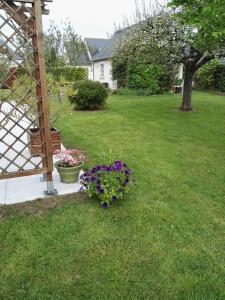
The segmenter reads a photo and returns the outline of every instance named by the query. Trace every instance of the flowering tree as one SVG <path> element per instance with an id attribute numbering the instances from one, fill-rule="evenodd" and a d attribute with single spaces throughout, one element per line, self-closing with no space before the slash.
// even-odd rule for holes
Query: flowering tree
<path id="1" fill-rule="evenodd" d="M 124 30 L 124 38 L 116 44 L 113 57 L 113 76 L 118 82 L 119 86 L 126 86 L 135 88 L 139 87 L 143 88 L 149 85 L 153 86 L 156 92 L 159 91 L 168 90 L 174 82 L 179 66 L 179 61 L 177 58 L 180 56 L 180 52 L 176 40 L 177 39 L 175 23 L 174 19 L 169 16 L 168 13 L 162 12 L 157 15 L 148 17 L 137 24 Z"/>

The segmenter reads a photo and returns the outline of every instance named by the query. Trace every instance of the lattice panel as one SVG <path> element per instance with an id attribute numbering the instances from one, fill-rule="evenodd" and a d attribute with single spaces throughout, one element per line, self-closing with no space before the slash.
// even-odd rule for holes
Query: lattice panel
<path id="1" fill-rule="evenodd" d="M 47 97 L 47 91 L 44 66 L 41 27 L 41 14 L 46 11 L 44 5 L 44 1 L 36 0 L 22 1 L 5 0 L 0 2 L 0 179 L 30 175 L 40 173 L 48 173 L 48 180 L 52 180 L 51 176 L 52 168 L 52 159 L 50 129 L 48 112 Z M 30 151 L 30 143 L 28 137 L 31 128 L 38 128 L 40 132 L 42 152 L 39 157 L 33 157 Z"/>

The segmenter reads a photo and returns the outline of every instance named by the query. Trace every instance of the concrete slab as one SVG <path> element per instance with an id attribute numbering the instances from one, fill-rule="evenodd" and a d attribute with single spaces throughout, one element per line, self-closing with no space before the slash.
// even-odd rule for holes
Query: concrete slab
<path id="1" fill-rule="evenodd" d="M 0 167 L 4 167 L 8 165 L 10 161 L 16 156 L 17 151 L 24 149 L 22 153 L 15 161 L 15 165 L 11 165 L 8 169 L 10 172 L 18 169 L 18 166 L 23 166 L 24 169 L 33 169 L 33 164 L 37 165 L 40 161 L 40 158 L 36 157 L 32 157 L 27 147 L 23 147 L 27 142 L 27 136 L 20 127 L 26 128 L 30 126 L 25 119 L 20 122 L 21 127 L 17 126 L 13 121 L 8 120 L 3 122 L 4 115 L 1 111 L 10 112 L 11 108 L 9 104 L 5 103 L 1 106 L 0 116 L 0 154 L 7 150 L 7 148 L 3 142 L 3 141 L 10 145 L 15 141 L 15 137 L 21 136 L 20 140 L 13 145 L 14 150 L 9 150 L 0 161 Z M 16 178 L 4 180 L 0 180 L 0 205 L 10 205 L 34 200 L 44 198 L 44 192 L 46 189 L 46 182 L 41 182 L 42 174 L 32 176 Z M 65 195 L 79 192 L 81 187 L 80 182 L 72 184 L 64 184 L 60 182 L 60 179 L 56 169 L 53 170 L 53 178 L 54 186 L 57 190 L 59 195 Z M 12 134 L 6 132 L 5 128 L 12 128 L 11 132 Z M 31 158 L 31 162 L 24 164 L 26 162 L 26 158 Z M 53 163 L 58 160 L 54 157 L 53 157 Z"/>

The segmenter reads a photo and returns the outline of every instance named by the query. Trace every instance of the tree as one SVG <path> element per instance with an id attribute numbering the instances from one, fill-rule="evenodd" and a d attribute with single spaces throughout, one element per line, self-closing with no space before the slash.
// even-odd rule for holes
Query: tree
<path id="1" fill-rule="evenodd" d="M 112 64 L 113 68 L 113 78 L 118 80 L 118 86 L 125 86 L 133 88 L 148 88 L 152 89 L 152 93 L 165 91 L 170 89 L 175 80 L 179 65 L 177 62 L 180 55 L 176 40 L 176 33 L 174 30 L 174 19 L 169 16 L 167 12 L 161 12 L 156 15 L 148 16 L 143 20 L 134 25 L 122 30 L 123 37 L 120 42 L 117 43 L 114 49 L 113 60 Z"/>
<path id="2" fill-rule="evenodd" d="M 52 21 L 48 30 L 45 35 L 44 43 L 45 45 L 45 54 L 46 64 L 47 68 L 58 67 L 68 65 L 75 66 L 79 65 L 79 60 L 83 52 L 84 46 L 80 36 L 76 34 L 74 29 L 69 21 L 64 22 L 62 26 L 58 26 Z"/>
<path id="3" fill-rule="evenodd" d="M 188 0 L 190 1 L 182 0 L 172 0 L 170 4 L 175 10 L 175 16 L 181 28 L 180 40 L 178 43 L 182 54 L 181 61 L 184 65 L 184 79 L 183 98 L 180 110 L 183 111 L 191 111 L 192 109 L 191 97 L 192 93 L 192 84 L 193 76 L 200 67 L 215 58 L 220 57 L 225 55 L 225 28 L 224 24 L 225 12 L 224 8 L 225 6 L 225 0 Z"/>

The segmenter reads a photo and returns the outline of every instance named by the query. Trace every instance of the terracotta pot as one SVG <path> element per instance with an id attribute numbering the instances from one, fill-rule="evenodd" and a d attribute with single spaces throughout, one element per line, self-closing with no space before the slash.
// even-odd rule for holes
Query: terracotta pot
<path id="1" fill-rule="evenodd" d="M 59 161 L 55 163 L 55 166 L 60 176 L 60 179 L 62 183 L 68 183 L 66 184 L 74 183 L 79 181 L 79 175 L 82 168 L 84 164 L 84 162 L 83 161 L 80 165 L 73 167 L 60 167 L 61 161 Z"/>
<path id="2" fill-rule="evenodd" d="M 42 153 L 41 140 L 40 136 L 40 132 L 39 128 L 31 128 L 30 130 L 29 128 L 28 135 L 29 149 L 32 155 L 34 156 L 38 156 Z M 56 150 L 61 150 L 61 135 L 58 129 L 54 128 L 51 128 L 52 147 L 52 151 L 54 152 Z"/>

